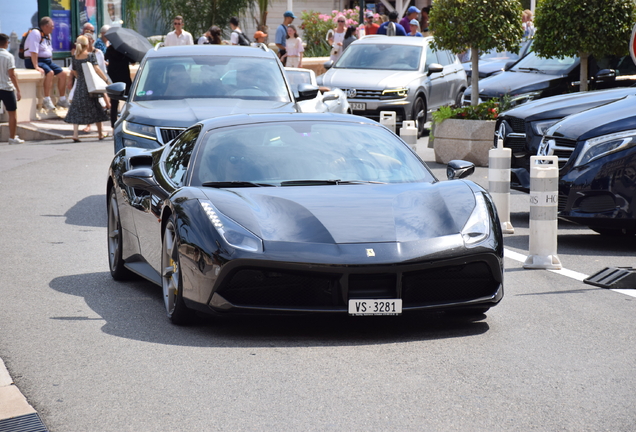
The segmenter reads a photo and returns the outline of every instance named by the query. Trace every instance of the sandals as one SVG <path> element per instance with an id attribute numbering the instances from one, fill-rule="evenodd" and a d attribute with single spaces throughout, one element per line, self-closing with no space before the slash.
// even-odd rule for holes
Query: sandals
<path id="1" fill-rule="evenodd" d="M 80 142 L 80 139 L 77 137 L 71 137 L 74 142 Z"/>

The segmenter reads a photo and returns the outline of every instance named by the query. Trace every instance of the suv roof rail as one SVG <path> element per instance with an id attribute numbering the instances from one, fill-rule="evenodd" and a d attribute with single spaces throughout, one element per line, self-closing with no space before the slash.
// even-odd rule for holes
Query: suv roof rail
<path id="1" fill-rule="evenodd" d="M 266 52 L 270 52 L 271 51 L 267 45 L 268 44 L 263 43 L 259 43 L 258 48 L 259 48 Z"/>

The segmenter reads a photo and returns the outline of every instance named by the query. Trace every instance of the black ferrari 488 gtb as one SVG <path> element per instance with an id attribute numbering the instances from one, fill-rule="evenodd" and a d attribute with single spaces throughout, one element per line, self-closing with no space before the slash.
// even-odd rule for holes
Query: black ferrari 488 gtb
<path id="1" fill-rule="evenodd" d="M 257 114 L 220 117 L 193 125 L 163 147 L 156 149 L 125 148 L 117 153 L 111 165 L 107 184 L 108 246 L 111 275 L 118 280 L 135 273 L 162 286 L 168 317 L 176 324 L 188 323 L 196 310 L 215 313 L 338 313 L 354 315 L 394 315 L 428 309 L 483 313 L 503 298 L 503 241 L 497 214 L 488 192 L 471 181 L 463 179 L 475 169 L 469 162 L 453 161 L 448 166 L 448 181 L 438 181 L 420 158 L 405 143 L 385 127 L 359 116 L 327 114 Z"/>

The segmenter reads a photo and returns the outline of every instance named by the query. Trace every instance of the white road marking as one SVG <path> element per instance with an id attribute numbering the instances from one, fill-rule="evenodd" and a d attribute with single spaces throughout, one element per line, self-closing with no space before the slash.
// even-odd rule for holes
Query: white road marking
<path id="1" fill-rule="evenodd" d="M 548 270 L 548 271 L 562 275 L 582 282 L 582 281 L 590 276 L 571 270 L 564 268 L 560 270 Z M 504 248 L 504 257 L 523 263 L 526 261 L 527 256 L 517 252 Z M 632 289 L 611 289 L 611 291 L 634 297 L 636 297 L 636 290 Z"/>

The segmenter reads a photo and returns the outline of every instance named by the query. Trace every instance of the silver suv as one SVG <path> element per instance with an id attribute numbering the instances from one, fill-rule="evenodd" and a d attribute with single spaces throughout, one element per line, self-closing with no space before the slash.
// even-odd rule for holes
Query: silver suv
<path id="1" fill-rule="evenodd" d="M 318 78 L 318 84 L 333 88 L 339 88 L 346 92 L 354 114 L 361 115 L 378 121 L 381 111 L 395 111 L 398 125 L 405 120 L 417 120 L 418 136 L 422 134 L 426 122 L 429 118 L 429 113 L 444 105 L 460 104 L 463 93 L 467 86 L 466 74 L 457 56 L 449 51 L 442 50 L 436 51 L 431 48 L 433 37 L 395 37 L 372 35 L 353 42 L 344 52 L 341 58 L 334 64 L 328 62 L 324 65 L 329 70 Z"/>

